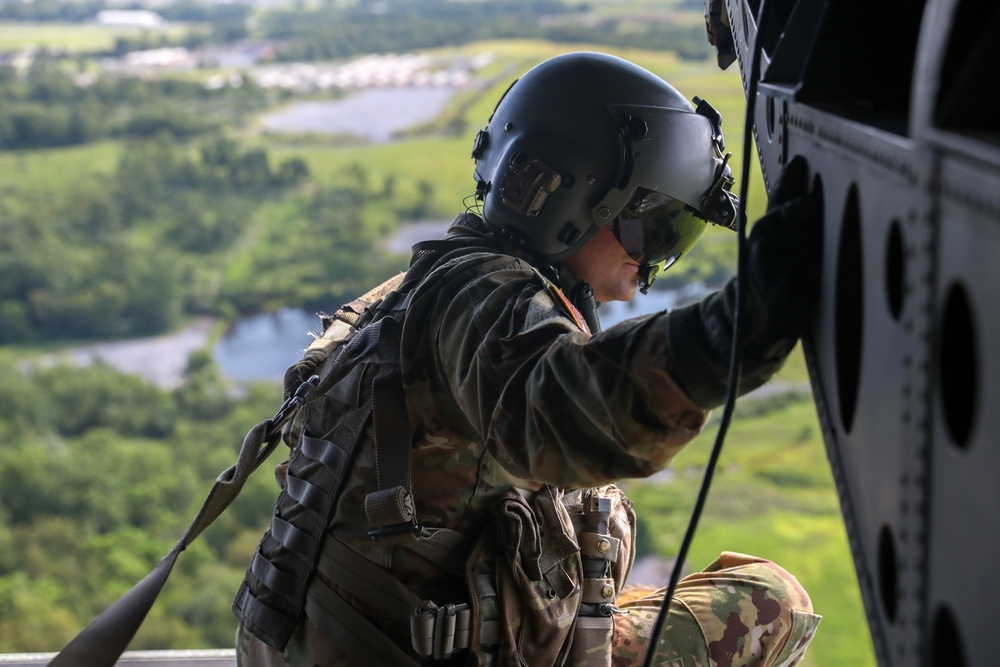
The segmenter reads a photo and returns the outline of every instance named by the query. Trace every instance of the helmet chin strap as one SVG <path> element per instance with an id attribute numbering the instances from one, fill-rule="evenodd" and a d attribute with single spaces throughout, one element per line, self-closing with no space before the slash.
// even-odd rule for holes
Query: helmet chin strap
<path id="1" fill-rule="evenodd" d="M 643 295 L 647 294 L 650 287 L 660 271 L 660 264 L 651 264 L 643 262 L 638 269 L 638 284 L 639 290 Z"/>

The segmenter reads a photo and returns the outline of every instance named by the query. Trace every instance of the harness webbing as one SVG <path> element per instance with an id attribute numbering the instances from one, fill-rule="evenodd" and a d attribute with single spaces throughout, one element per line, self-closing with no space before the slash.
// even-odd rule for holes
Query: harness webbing
<path id="1" fill-rule="evenodd" d="M 365 510 L 369 523 L 374 529 L 368 534 L 373 538 L 390 540 L 411 539 L 424 530 L 416 521 L 415 506 L 411 490 L 411 434 L 400 370 L 399 355 L 401 328 L 392 318 L 386 317 L 379 343 L 380 370 L 373 381 L 374 441 L 378 490 L 368 494 L 365 500 Z M 399 308 L 405 308 L 407 300 L 405 298 Z"/>
<path id="2" fill-rule="evenodd" d="M 423 601 L 385 570 L 328 534 L 324 542 L 317 569 L 341 587 L 352 594 L 378 607 L 391 618 L 401 623 L 408 623 L 410 614 Z"/>
<path id="3" fill-rule="evenodd" d="M 416 667 L 420 664 L 410 657 L 349 603 L 327 586 L 312 585 L 309 590 L 305 600 L 305 612 L 310 621 L 354 661 L 369 667 Z"/>

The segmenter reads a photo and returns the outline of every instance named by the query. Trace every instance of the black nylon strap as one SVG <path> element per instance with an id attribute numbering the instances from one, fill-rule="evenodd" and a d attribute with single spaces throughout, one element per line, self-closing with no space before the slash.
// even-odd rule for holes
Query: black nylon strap
<path id="1" fill-rule="evenodd" d="M 380 490 L 401 487 L 409 491 L 411 483 L 410 426 L 405 404 L 405 397 L 399 365 L 400 326 L 393 318 L 387 317 L 381 321 L 383 331 L 379 341 L 380 370 L 373 382 L 374 421 L 377 477 Z"/>
<path id="2" fill-rule="evenodd" d="M 287 615 L 274 609 L 265 603 L 256 598 L 248 588 L 242 587 L 233 605 L 247 610 L 246 615 L 250 625 L 257 628 L 275 628 L 287 623 Z"/>
<path id="3" fill-rule="evenodd" d="M 299 447 L 303 454 L 312 459 L 320 462 L 339 473 L 343 474 L 343 467 L 347 457 L 347 453 L 337 445 L 330 441 L 311 437 L 303 434 L 299 442 Z"/>
<path id="4" fill-rule="evenodd" d="M 271 529 L 271 535 L 276 539 L 285 547 L 291 551 L 305 558 L 314 551 L 315 545 L 315 540 L 306 532 L 298 528 L 293 524 L 276 515 L 275 514 L 272 518 Z"/>
<path id="5" fill-rule="evenodd" d="M 300 479 L 289 474 L 286 479 L 287 484 L 286 489 L 288 495 L 294 499 L 300 504 L 308 508 L 321 515 L 325 515 L 327 494 L 321 489 L 304 480 Z"/>
<path id="6" fill-rule="evenodd" d="M 277 591 L 293 589 L 297 581 L 297 577 L 291 573 L 285 572 L 280 570 L 271 563 L 258 552 L 254 556 L 251 562 L 250 568 L 254 575 L 263 583 L 271 589 Z"/>
<path id="7" fill-rule="evenodd" d="M 375 453 L 378 490 L 366 498 L 365 507 L 371 524 L 375 529 L 414 522 L 411 488 L 411 432 L 399 364 L 400 326 L 393 317 L 387 316 L 378 322 L 382 331 L 378 341 L 379 371 L 373 381 L 372 391 Z"/>

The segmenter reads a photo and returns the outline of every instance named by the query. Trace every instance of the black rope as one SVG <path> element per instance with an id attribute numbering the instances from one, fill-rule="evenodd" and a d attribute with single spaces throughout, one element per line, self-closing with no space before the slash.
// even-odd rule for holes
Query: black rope
<path id="1" fill-rule="evenodd" d="M 670 603 L 675 593 L 683 566 L 695 534 L 700 517 L 704 507 L 739 393 L 739 378 L 741 367 L 739 350 L 743 329 L 745 294 L 745 268 L 747 260 L 746 216 L 750 162 L 752 147 L 753 110 L 760 64 L 760 35 L 762 31 L 764 8 L 768 3 L 762 0 L 758 15 L 757 28 L 747 94 L 747 105 L 744 120 L 744 126 L 742 172 L 736 230 L 738 247 L 736 304 L 727 393 L 722 416 L 695 505 L 675 561 L 667 589 L 652 632 L 651 639 L 642 667 L 652 667 L 654 654 L 669 613 Z"/>

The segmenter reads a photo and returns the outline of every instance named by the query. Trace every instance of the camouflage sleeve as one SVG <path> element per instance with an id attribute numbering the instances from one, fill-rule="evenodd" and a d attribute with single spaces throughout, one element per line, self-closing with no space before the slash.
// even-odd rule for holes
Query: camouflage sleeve
<path id="1" fill-rule="evenodd" d="M 526 263 L 510 257 L 497 257 L 452 270 L 439 281 L 438 287 L 414 301 L 415 311 L 427 313 L 421 333 L 441 390 L 476 432 L 499 462 L 514 474 L 565 488 L 601 484 L 624 478 L 647 476 L 665 467 L 676 453 L 701 430 L 708 415 L 686 396 L 668 374 L 667 316 L 662 314 L 633 319 L 593 336 L 581 330 L 541 277 Z"/>

